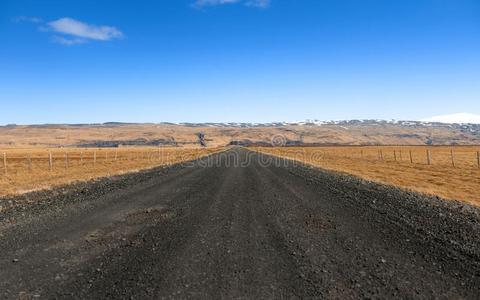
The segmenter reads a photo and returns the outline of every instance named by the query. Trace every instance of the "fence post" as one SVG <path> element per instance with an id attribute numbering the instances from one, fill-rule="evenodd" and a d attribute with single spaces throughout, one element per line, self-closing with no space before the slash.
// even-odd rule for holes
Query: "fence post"
<path id="1" fill-rule="evenodd" d="M 7 156 L 5 152 L 3 153 L 3 157 L 4 173 L 6 177 L 7 174 Z"/>
<path id="2" fill-rule="evenodd" d="M 65 152 L 65 169 L 68 169 L 68 154 L 69 153 Z"/>
<path id="3" fill-rule="evenodd" d="M 396 150 L 394 150 L 394 157 L 395 163 L 397 161 L 397 157 Z"/>
<path id="4" fill-rule="evenodd" d="M 413 164 L 413 161 L 412 152 L 410 149 L 409 152 L 410 163 Z"/>
<path id="5" fill-rule="evenodd" d="M 93 162 L 93 166 L 95 169 L 96 161 L 96 151 L 94 151 Z"/>
<path id="6" fill-rule="evenodd" d="M 115 152 L 115 156 L 114 159 L 116 162 L 118 154 L 118 150 L 116 148 Z"/>
<path id="7" fill-rule="evenodd" d="M 28 154 L 27 157 L 28 170 L 31 171 L 32 169 L 32 165 L 31 154 Z"/>
<path id="8" fill-rule="evenodd" d="M 426 150 L 427 158 L 427 164 L 430 165 L 431 165 L 431 161 L 430 150 L 428 149 Z"/>
<path id="9" fill-rule="evenodd" d="M 452 165 L 455 169 L 454 153 L 452 148 L 450 152 L 451 152 L 451 159 Z"/>
<path id="10" fill-rule="evenodd" d="M 52 171 L 53 169 L 53 161 L 52 154 L 53 153 L 49 152 L 49 170 Z"/>
<path id="11" fill-rule="evenodd" d="M 383 155 L 383 151 L 381 149 L 380 152 L 380 157 L 382 161 L 384 159 Z"/>
<path id="12" fill-rule="evenodd" d="M 480 170 L 480 151 L 477 151 L 477 166 Z"/>

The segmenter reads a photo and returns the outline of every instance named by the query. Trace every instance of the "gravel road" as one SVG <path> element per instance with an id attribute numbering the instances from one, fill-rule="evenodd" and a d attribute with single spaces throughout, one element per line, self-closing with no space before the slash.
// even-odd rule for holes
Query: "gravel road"
<path id="1" fill-rule="evenodd" d="M 364 181 L 353 177 L 317 169 L 239 148 L 235 148 L 191 163 L 109 178 L 0 201 L 0 297 L 7 299 L 16 298 L 157 298 L 290 298 L 459 298 L 478 299 L 480 295 L 480 215 L 478 209 L 455 201 L 446 201 Z"/>

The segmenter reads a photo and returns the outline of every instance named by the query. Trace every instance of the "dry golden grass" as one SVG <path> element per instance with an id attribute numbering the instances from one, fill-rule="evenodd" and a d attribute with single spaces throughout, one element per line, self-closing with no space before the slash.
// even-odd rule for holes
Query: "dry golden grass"
<path id="1" fill-rule="evenodd" d="M 370 180 L 401 187 L 427 194 L 437 195 L 447 199 L 454 199 L 480 206 L 480 171 L 477 160 L 477 154 L 480 150 L 480 146 L 443 146 L 439 147 L 413 146 L 368 146 L 364 147 L 289 147 L 278 148 L 256 147 L 254 150 L 300 161 L 323 168 L 352 174 Z M 427 149 L 430 153 L 432 163 L 428 166 L 427 155 Z M 455 166 L 452 163 L 452 149 L 453 153 Z M 409 160 L 411 151 L 413 163 Z"/>
<path id="2" fill-rule="evenodd" d="M 480 144 L 479 134 L 447 126 L 402 126 L 393 124 L 373 125 L 366 124 L 307 126 L 294 125 L 276 126 L 239 127 L 229 126 L 225 127 L 216 125 L 189 126 L 170 124 L 128 124 L 118 125 L 107 124 L 103 125 L 86 125 L 0 126 L 0 148 L 40 147 L 82 147 L 82 145 L 94 145 L 99 142 L 118 142 L 123 145 L 128 141 L 134 141 L 139 139 L 147 143 L 156 141 L 163 145 L 170 143 L 185 147 L 199 147 L 197 132 L 203 132 L 209 147 L 224 146 L 236 141 L 256 144 L 270 144 L 273 138 L 279 136 L 287 141 L 307 144 L 334 145 L 419 145 L 432 142 L 436 145 L 448 145 L 453 143 L 465 145 Z"/>
<path id="3" fill-rule="evenodd" d="M 161 148 L 109 148 L 89 149 L 69 148 L 61 149 L 57 148 L 51 149 L 46 148 L 40 149 L 12 149 L 0 150 L 0 196 L 12 195 L 61 185 L 69 183 L 130 172 L 197 159 L 203 156 L 223 150 L 220 148 L 171 148 L 163 147 Z M 6 172 L 3 157 L 4 152 L 6 156 L 7 165 Z M 52 166 L 50 169 L 50 153 L 52 157 Z"/>

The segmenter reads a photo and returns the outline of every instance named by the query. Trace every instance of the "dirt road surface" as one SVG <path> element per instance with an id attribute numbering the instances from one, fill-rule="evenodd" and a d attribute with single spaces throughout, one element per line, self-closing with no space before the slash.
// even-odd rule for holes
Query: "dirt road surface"
<path id="1" fill-rule="evenodd" d="M 463 298 L 478 299 L 480 295 L 480 220 L 478 209 L 456 202 L 449 202 L 363 181 L 349 176 L 323 171 L 237 148 L 182 166 L 176 166 L 127 175 L 1 201 L 0 224 L 0 298 L 132 298 L 136 299 L 157 298 L 267 298 Z"/>

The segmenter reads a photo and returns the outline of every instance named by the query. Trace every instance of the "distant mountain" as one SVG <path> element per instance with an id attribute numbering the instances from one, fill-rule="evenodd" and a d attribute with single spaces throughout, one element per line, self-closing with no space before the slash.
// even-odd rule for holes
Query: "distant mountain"
<path id="1" fill-rule="evenodd" d="M 0 130 L 2 127 L 45 128 L 60 128 L 83 127 L 91 127 L 100 128 L 134 126 L 165 126 L 202 127 L 222 128 L 226 127 L 235 128 L 275 127 L 292 126 L 321 126 L 344 125 L 384 125 L 389 124 L 403 126 L 423 126 L 427 127 L 438 126 L 445 126 L 450 127 L 454 125 L 461 127 L 467 125 L 480 125 L 480 115 L 465 113 L 459 113 L 457 114 L 445 115 L 428 118 L 418 121 L 393 120 L 371 119 L 330 120 L 325 120 L 309 119 L 300 121 L 286 122 L 267 122 L 263 123 L 241 122 L 204 122 L 198 123 L 186 122 L 176 123 L 170 122 L 148 123 L 109 122 L 101 123 L 58 124 L 43 124 L 23 125 L 11 124 L 0 126 Z"/>
<path id="2" fill-rule="evenodd" d="M 429 118 L 423 120 L 423 121 L 428 122 L 435 122 L 451 124 L 480 124 L 480 115 L 477 115 L 469 113 L 455 113 L 457 114 L 444 115 L 436 116 Z"/>
<path id="3" fill-rule="evenodd" d="M 167 123 L 189 127 L 225 127 L 244 128 L 267 127 L 300 126 L 311 126 L 354 125 L 385 125 L 387 124 L 403 126 L 422 126 L 426 127 L 439 126 L 451 127 L 453 125 L 461 126 L 470 125 L 474 126 L 480 124 L 480 116 L 466 113 L 434 117 L 418 121 L 391 120 L 371 119 L 334 120 L 323 120 L 309 119 L 300 121 L 286 122 L 251 123 L 245 122 L 227 122 L 187 123 Z"/>
<path id="4" fill-rule="evenodd" d="M 252 123 L 183 123 L 179 124 L 169 123 L 147 123 L 143 124 L 112 122 L 101 124 L 62 124 L 0 126 L 0 148 L 29 147 L 111 147 L 134 146 L 172 146 L 195 147 L 199 146 L 199 133 L 203 137 L 202 141 L 209 146 L 242 145 L 271 145 L 273 141 L 279 141 L 285 145 L 451 145 L 455 144 L 472 145 L 480 145 L 480 124 L 443 123 L 437 122 L 382 120 L 354 120 L 332 121 L 306 120 L 295 122 Z"/>

